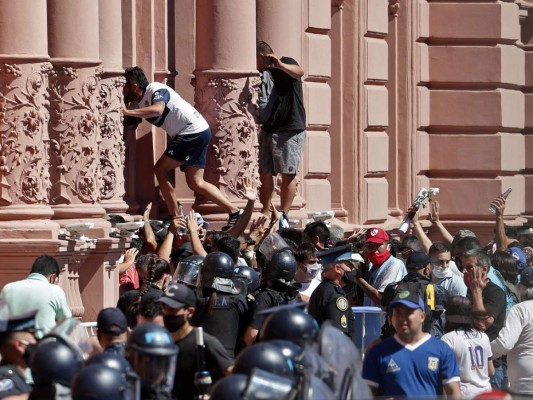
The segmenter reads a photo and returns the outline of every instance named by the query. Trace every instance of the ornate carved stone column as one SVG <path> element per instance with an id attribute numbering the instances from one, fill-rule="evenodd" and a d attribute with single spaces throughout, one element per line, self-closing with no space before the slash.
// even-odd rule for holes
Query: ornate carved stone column
<path id="1" fill-rule="evenodd" d="M 52 184 L 50 202 L 53 208 L 55 219 L 83 218 L 99 218 L 105 211 L 99 203 L 100 198 L 101 172 L 99 165 L 99 104 L 100 74 L 98 18 L 98 3 L 77 0 L 66 3 L 59 0 L 49 0 L 48 5 L 48 23 L 49 49 L 53 69 L 50 74 L 49 88 L 50 114 L 49 130 L 51 141 L 51 159 L 52 167 L 50 173 Z"/>
<path id="2" fill-rule="evenodd" d="M 101 76 L 99 99 L 99 126 L 101 141 L 99 147 L 100 170 L 101 176 L 100 189 L 101 203 L 108 213 L 124 213 L 128 207 L 124 200 L 125 190 L 124 174 L 125 154 L 125 149 L 123 137 L 123 127 L 121 117 L 121 106 L 122 90 L 124 82 L 122 76 L 122 25 L 117 23 L 121 18 L 121 0 L 99 0 L 99 45 L 103 68 Z"/>
<path id="3" fill-rule="evenodd" d="M 234 202 L 242 203 L 236 196 L 246 177 L 256 178 L 257 170 L 257 130 L 255 118 L 259 78 L 256 69 L 255 46 L 255 1 L 243 0 L 221 0 L 214 2 L 210 0 L 197 0 L 197 28 L 195 86 L 195 98 L 196 106 L 209 123 L 213 134 L 208 156 L 205 179 L 216 185 Z M 195 208 L 202 212 L 207 210 L 211 214 L 218 211 L 218 207 L 196 197 Z M 215 219 L 227 217 L 220 215 L 210 215 Z"/>
<path id="4" fill-rule="evenodd" d="M 46 34 L 46 0 L 24 0 L 15 2 L 0 2 L 0 221 L 35 219 L 49 219 L 53 212 L 48 205 L 50 185 L 48 149 L 50 142 L 47 129 L 49 114 L 47 108 L 49 103 L 47 91 L 48 75 L 52 67 L 48 60 Z M 16 233 L 3 232 L 0 237 L 13 237 Z M 14 231 L 19 227 L 9 223 L 5 227 Z M 20 34 L 20 26 L 25 26 L 24 35 Z M 31 232 L 26 231 L 24 238 L 31 236 Z M 39 235 L 49 229 L 45 228 Z M 32 12 L 26 13 L 29 8 Z M 0 230 L 4 227 L 1 223 Z"/>

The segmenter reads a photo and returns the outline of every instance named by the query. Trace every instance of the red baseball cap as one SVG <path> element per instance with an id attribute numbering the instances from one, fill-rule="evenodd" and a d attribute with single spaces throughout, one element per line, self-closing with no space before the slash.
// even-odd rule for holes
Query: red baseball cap
<path id="1" fill-rule="evenodd" d="M 367 231 L 366 243 L 382 243 L 386 241 L 389 241 L 390 239 L 388 235 L 383 229 L 379 228 L 372 228 Z"/>

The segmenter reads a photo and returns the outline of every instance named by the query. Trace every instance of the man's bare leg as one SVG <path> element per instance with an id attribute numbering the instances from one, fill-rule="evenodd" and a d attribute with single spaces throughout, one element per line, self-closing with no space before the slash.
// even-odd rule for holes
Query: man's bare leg
<path id="1" fill-rule="evenodd" d="M 222 193 L 216 186 L 204 180 L 204 168 L 190 166 L 185 169 L 185 175 L 187 184 L 190 189 L 198 193 L 221 207 L 229 214 L 239 211 L 239 208 L 232 204 Z"/>
<path id="2" fill-rule="evenodd" d="M 177 200 L 174 187 L 168 177 L 168 173 L 174 170 L 181 165 L 181 163 L 163 154 L 154 167 L 154 172 L 159 184 L 159 188 L 167 207 L 167 209 L 171 217 L 178 216 L 179 212 L 177 204 Z"/>
<path id="3" fill-rule="evenodd" d="M 280 196 L 280 204 L 281 210 L 288 214 L 294 200 L 296 193 L 296 184 L 297 182 L 295 174 L 282 174 L 282 178 Z"/>
<path id="4" fill-rule="evenodd" d="M 268 173 L 260 173 L 260 179 L 261 185 L 259 189 L 259 199 L 262 205 L 261 213 L 270 218 L 271 212 L 272 207 L 273 209 L 272 200 L 274 189 L 274 179 L 272 174 Z"/>

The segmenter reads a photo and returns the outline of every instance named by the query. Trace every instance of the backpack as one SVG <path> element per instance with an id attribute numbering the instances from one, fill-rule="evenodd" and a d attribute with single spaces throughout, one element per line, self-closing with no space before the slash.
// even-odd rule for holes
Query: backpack
<path id="1" fill-rule="evenodd" d="M 437 301 L 437 297 L 446 295 L 442 292 L 441 287 L 437 286 L 430 282 L 417 280 L 418 281 L 402 281 L 390 284 L 385 290 L 383 295 L 381 305 L 387 308 L 398 292 L 404 291 L 417 292 L 424 302 L 426 316 L 423 327 L 423 331 L 429 333 L 433 336 L 439 338 L 444 334 L 443 323 L 441 318 L 444 308 L 437 306 L 443 302 Z M 393 328 L 388 323 L 387 319 L 382 328 L 382 338 L 393 335 Z"/>

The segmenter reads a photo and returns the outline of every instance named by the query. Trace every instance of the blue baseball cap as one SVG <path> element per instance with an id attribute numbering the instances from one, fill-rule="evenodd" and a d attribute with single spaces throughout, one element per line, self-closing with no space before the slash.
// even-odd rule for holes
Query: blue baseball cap
<path id="1" fill-rule="evenodd" d="M 417 292 L 413 292 L 406 290 L 401 290 L 396 293 L 396 295 L 393 300 L 389 306 L 391 309 L 396 305 L 400 304 L 405 306 L 413 310 L 419 308 L 423 311 L 425 310 L 425 306 L 424 302 L 420 296 Z"/>

